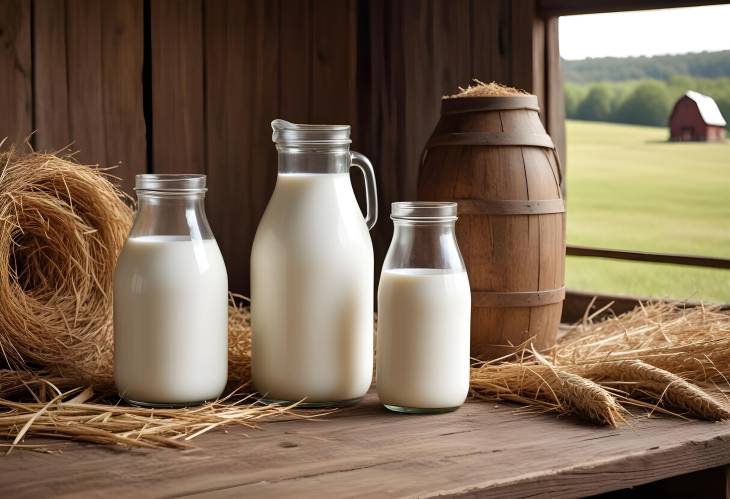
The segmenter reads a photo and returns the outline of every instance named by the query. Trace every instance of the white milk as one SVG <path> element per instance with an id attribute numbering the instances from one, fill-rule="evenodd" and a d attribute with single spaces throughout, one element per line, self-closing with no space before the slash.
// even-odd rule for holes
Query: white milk
<path id="1" fill-rule="evenodd" d="M 470 288 L 466 272 L 455 272 L 447 270 L 417 269 L 385 270 L 381 276 L 378 294 L 377 373 L 377 391 L 382 404 L 407 408 L 433 409 L 457 407 L 463 403 L 468 393 L 470 360 Z"/>
<path id="2" fill-rule="evenodd" d="M 179 236 L 147 236 L 128 239 L 119 257 L 114 282 L 115 377 L 119 393 L 127 400 L 155 404 L 180 404 L 215 399 L 223 392 L 227 379 L 227 274 L 219 248 L 214 239 L 193 241 Z"/>
<path id="3" fill-rule="evenodd" d="M 275 190 L 259 225 L 253 245 L 251 261 L 252 335 L 252 372 L 255 388 L 269 399 L 295 401 L 305 398 L 310 403 L 346 401 L 363 397 L 372 382 L 373 342 L 373 252 L 370 237 L 352 190 L 349 174 L 279 174 Z"/>

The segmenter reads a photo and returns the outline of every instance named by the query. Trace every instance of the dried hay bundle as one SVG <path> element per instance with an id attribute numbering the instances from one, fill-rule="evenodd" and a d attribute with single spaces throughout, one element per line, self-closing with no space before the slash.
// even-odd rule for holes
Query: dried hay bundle
<path id="1" fill-rule="evenodd" d="M 82 384 L 110 385 L 111 381 L 113 347 L 111 301 L 112 277 L 117 255 L 128 233 L 132 218 L 131 208 L 121 200 L 122 194 L 99 170 L 76 163 L 71 158 L 39 153 L 19 154 L 11 150 L 0 153 L 0 311 L 0 348 L 9 368 L 23 368 L 31 364 L 40 365 Z"/>
<path id="2" fill-rule="evenodd" d="M 470 378 L 471 391 L 474 397 L 486 400 L 504 400 L 541 408 L 545 410 L 563 414 L 574 414 L 598 424 L 615 426 L 624 419 L 625 411 L 618 402 L 609 392 L 593 381 L 550 365 L 540 363 L 527 358 L 516 361 L 500 363 L 485 363 L 472 368 Z"/>
<path id="3" fill-rule="evenodd" d="M 670 304 L 657 303 L 640 307 L 621 316 L 595 323 L 587 319 L 575 326 L 562 337 L 547 359 L 524 344 L 520 354 L 502 363 L 490 362 L 478 364 L 471 370 L 471 391 L 479 398 L 512 400 L 562 413 L 572 413 L 599 424 L 615 425 L 626 417 L 624 406 L 637 406 L 677 416 L 714 420 L 730 419 L 730 403 L 726 395 L 730 389 L 730 314 L 718 306 L 687 308 Z M 584 381 L 565 383 L 572 375 Z"/>
<path id="4" fill-rule="evenodd" d="M 523 90 L 508 86 L 495 82 L 485 83 L 475 78 L 472 83 L 465 88 L 459 87 L 459 92 L 456 94 L 443 97 L 447 99 L 453 98 L 474 97 L 511 97 L 525 95 L 530 95 Z"/>

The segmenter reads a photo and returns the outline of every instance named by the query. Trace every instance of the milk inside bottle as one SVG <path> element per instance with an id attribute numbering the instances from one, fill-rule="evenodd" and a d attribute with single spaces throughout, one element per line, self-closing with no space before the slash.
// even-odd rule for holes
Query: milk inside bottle
<path id="1" fill-rule="evenodd" d="M 372 380 L 373 348 L 373 252 L 369 231 L 377 218 L 375 185 L 372 167 L 364 156 L 349 151 L 349 126 L 297 125 L 276 119 L 272 124 L 279 157 L 279 169 L 275 189 L 258 227 L 252 249 L 251 264 L 252 376 L 256 389 L 267 401 L 301 401 L 310 406 L 336 406 L 354 403 L 366 393 Z M 352 165 L 362 168 L 366 181 L 367 215 L 363 216 L 355 197 L 348 172 Z"/>
<path id="2" fill-rule="evenodd" d="M 401 202 L 393 204 L 391 217 L 394 221 L 394 235 L 383 266 L 378 293 L 377 376 L 376 386 L 381 402 L 392 411 L 413 413 L 450 411 L 456 409 L 464 402 L 469 388 L 470 350 L 470 312 L 471 298 L 468 278 L 455 236 L 456 203 Z"/>
<path id="3" fill-rule="evenodd" d="M 380 399 L 387 406 L 396 410 L 418 412 L 430 409 L 448 409 L 460 406 L 468 393 L 470 337 L 470 288 L 466 272 L 441 269 L 410 268 L 387 270 L 382 273 L 378 293 L 379 313 L 378 332 L 377 387 Z"/>
<path id="4" fill-rule="evenodd" d="M 136 181 L 138 207 L 133 227 L 117 261 L 114 278 L 114 304 L 115 381 L 121 397 L 134 404 L 150 406 L 170 406 L 189 405 L 218 398 L 227 383 L 227 336 L 228 298 L 226 269 L 222 256 L 205 217 L 204 200 L 206 177 L 202 175 L 138 175 Z"/>

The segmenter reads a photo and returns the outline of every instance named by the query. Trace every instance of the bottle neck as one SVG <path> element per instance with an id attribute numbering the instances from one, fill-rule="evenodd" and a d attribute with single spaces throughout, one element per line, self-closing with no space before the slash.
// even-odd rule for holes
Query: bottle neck
<path id="1" fill-rule="evenodd" d="M 138 203 L 134 223 L 130 233 L 130 237 L 154 236 L 173 236 L 191 240 L 213 239 L 213 235 L 207 220 L 204 203 L 205 191 L 188 193 L 173 193 L 137 190 Z"/>
<path id="2" fill-rule="evenodd" d="M 277 146 L 278 152 L 278 170 L 279 174 L 305 173 L 314 174 L 333 174 L 348 173 L 351 162 L 351 156 L 349 148 L 341 147 L 330 149 L 312 149 L 281 147 L 283 146 Z"/>
<path id="3" fill-rule="evenodd" d="M 464 263 L 460 253 L 455 235 L 455 220 L 441 221 L 417 222 L 394 219 L 394 235 L 384 263 L 383 269 L 423 268 L 452 270 L 456 272 L 465 270 Z"/>

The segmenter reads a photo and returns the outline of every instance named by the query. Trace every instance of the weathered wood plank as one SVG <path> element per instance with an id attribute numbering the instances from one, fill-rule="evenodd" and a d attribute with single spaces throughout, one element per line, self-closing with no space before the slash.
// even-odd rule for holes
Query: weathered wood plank
<path id="1" fill-rule="evenodd" d="M 510 4 L 509 0 L 473 0 L 471 8 L 471 23 L 470 27 L 472 42 L 472 57 L 473 77 L 486 82 L 496 81 L 501 82 L 508 82 L 511 69 L 510 46 L 511 41 Z"/>
<path id="2" fill-rule="evenodd" d="M 135 174 L 146 172 L 146 135 L 143 108 L 143 89 L 142 74 L 144 46 L 143 21 L 143 0 L 118 0 L 112 3 L 103 5 L 102 28 L 101 40 L 103 49 L 101 66 L 103 101 L 103 126 L 107 165 L 119 164 L 114 173 L 121 178 L 121 185 L 129 193 L 133 188 Z"/>
<path id="3" fill-rule="evenodd" d="M 66 3 L 66 19 L 68 102 L 69 126 L 73 149 L 79 151 L 78 158 L 82 162 L 106 164 L 107 152 L 103 122 L 104 108 L 104 99 L 101 67 L 103 55 L 102 38 L 102 5 L 98 2 L 85 0 Z M 55 112 L 55 102 L 45 102 L 37 101 L 37 105 L 45 107 L 50 114 Z M 64 145 L 56 142 L 54 137 L 49 137 L 48 142 L 53 150 Z"/>
<path id="4" fill-rule="evenodd" d="M 278 2 L 259 1 L 248 2 L 226 1 L 204 3 L 205 19 L 206 94 L 205 99 L 208 185 L 208 215 L 215 235 L 219 242 L 227 266 L 230 288 L 236 291 L 247 293 L 249 288 L 249 270 L 250 252 L 257 225 L 272 191 L 276 172 L 276 152 L 271 140 L 270 121 L 278 116 L 278 75 L 279 31 Z"/>
<path id="5" fill-rule="evenodd" d="M 279 69 L 279 107 L 282 118 L 295 123 L 310 123 L 312 119 L 312 101 L 311 94 L 313 74 L 311 59 L 313 51 L 314 34 L 312 30 L 312 10 L 313 0 L 282 0 L 280 14 Z"/>
<path id="6" fill-rule="evenodd" d="M 546 128 L 556 147 L 556 151 L 560 159 L 561 187 L 565 198 L 566 151 L 565 116 L 564 85 L 560 62 L 558 22 L 558 17 L 545 18 L 545 87 L 545 96 L 543 113 L 545 117 Z"/>
<path id="7" fill-rule="evenodd" d="M 539 95 L 540 89 L 535 87 L 536 83 L 541 83 L 534 73 L 541 68 L 540 59 L 542 53 L 536 58 L 536 50 L 542 48 L 539 38 L 541 32 L 540 28 L 536 28 L 535 9 L 535 0 L 513 0 L 511 4 L 511 42 L 509 54 L 511 59 L 511 73 L 508 83 L 532 93 L 537 92 L 540 104 L 543 104 L 543 96 Z"/>
<path id="8" fill-rule="evenodd" d="M 709 268 L 724 269 L 730 269 L 730 258 L 705 257 L 689 255 L 660 253 L 598 248 L 570 245 L 567 249 L 567 255 L 574 256 L 593 257 L 643 262 L 662 263 Z"/>
<path id="9" fill-rule="evenodd" d="M 211 497 L 280 496 L 323 494 L 339 497 L 374 496 L 383 497 L 449 495 L 454 496 L 485 495 L 492 497 L 574 497 L 614 490 L 730 463 L 730 424 L 693 422 L 664 418 L 640 418 L 632 422 L 633 428 L 611 429 L 584 424 L 568 418 L 515 412 L 515 406 L 470 401 L 456 413 L 432 416 L 402 416 L 383 410 L 372 393 L 360 407 L 342 411 L 318 421 L 291 420 L 263 425 L 261 430 L 215 432 L 197 440 L 202 449 L 191 451 L 117 451 L 92 445 L 66 444 L 60 456 L 18 451 L 0 461 L 0 482 L 7 497 L 33 497 L 49 495 L 89 493 L 116 497 L 147 496 L 200 496 Z"/>
<path id="10" fill-rule="evenodd" d="M 0 141 L 6 138 L 3 149 L 11 145 L 22 146 L 33 130 L 32 111 L 33 113 L 32 80 L 30 0 L 0 0 Z"/>
<path id="11" fill-rule="evenodd" d="M 310 4 L 311 12 L 310 16 L 312 39 L 310 59 L 311 82 L 309 90 L 311 101 L 310 120 L 315 123 L 332 124 L 349 124 L 356 128 L 357 124 L 356 52 L 357 48 L 356 6 L 353 0 L 320 0 Z M 283 51 L 289 50 L 287 46 L 282 46 Z"/>
<path id="12" fill-rule="evenodd" d="M 203 9 L 202 0 L 153 0 L 150 5 L 151 58 L 151 69 L 153 160 L 152 170 L 156 173 L 206 173 L 205 155 L 204 76 L 203 39 Z"/>
<path id="13" fill-rule="evenodd" d="M 105 166 L 119 165 L 112 173 L 121 178 L 121 186 L 130 193 L 134 182 L 134 175 L 146 171 L 146 143 L 143 98 L 142 68 L 143 62 L 143 0 L 122 0 L 106 4 L 91 0 L 68 1 L 42 2 L 34 9 L 36 22 L 34 55 L 37 67 L 42 67 L 36 81 L 35 105 L 38 130 L 37 149 L 54 151 L 70 144 L 72 149 L 79 151 L 77 157 L 80 161 Z"/>
<path id="14" fill-rule="evenodd" d="M 38 104 L 34 107 L 36 132 L 34 137 L 35 147 L 39 150 L 57 150 L 71 143 L 71 130 L 69 126 L 69 105 L 68 72 L 66 29 L 66 0 L 35 0 L 33 20 L 34 25 L 33 38 L 35 58 L 34 65 L 34 91 L 35 99 Z"/>

